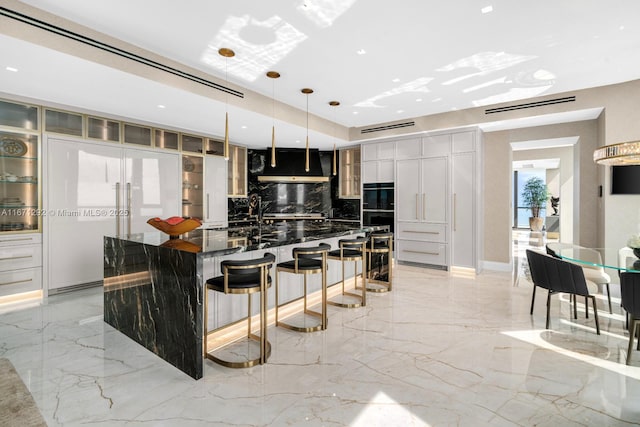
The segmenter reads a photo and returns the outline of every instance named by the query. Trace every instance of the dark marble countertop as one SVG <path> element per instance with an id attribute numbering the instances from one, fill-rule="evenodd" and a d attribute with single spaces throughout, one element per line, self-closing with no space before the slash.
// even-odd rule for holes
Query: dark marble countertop
<path id="1" fill-rule="evenodd" d="M 327 221 L 323 222 L 305 221 L 301 220 L 271 224 L 261 224 L 221 229 L 198 229 L 182 235 L 177 239 L 170 239 L 168 235 L 159 231 L 152 231 L 119 238 L 122 240 L 135 242 L 153 246 L 164 247 L 189 252 L 196 252 L 204 256 L 217 256 L 234 253 L 258 250 L 287 245 L 331 238 L 386 229 L 388 226 L 361 226 L 356 223 Z"/>

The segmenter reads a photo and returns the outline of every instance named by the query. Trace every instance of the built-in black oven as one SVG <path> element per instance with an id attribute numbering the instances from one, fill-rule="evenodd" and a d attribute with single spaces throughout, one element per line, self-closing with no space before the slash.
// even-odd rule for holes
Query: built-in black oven
<path id="1" fill-rule="evenodd" d="M 394 228 L 394 183 L 377 183 L 363 184 L 363 194 L 362 198 L 363 208 L 363 225 L 388 225 L 391 232 Z"/>
<path id="2" fill-rule="evenodd" d="M 362 201 L 364 210 L 377 210 L 394 211 L 394 183 L 372 183 L 363 185 L 363 194 Z"/>

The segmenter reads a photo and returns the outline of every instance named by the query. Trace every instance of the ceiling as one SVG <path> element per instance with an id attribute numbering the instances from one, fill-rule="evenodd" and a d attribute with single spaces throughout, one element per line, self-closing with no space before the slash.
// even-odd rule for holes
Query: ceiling
<path id="1" fill-rule="evenodd" d="M 358 127 L 633 80 L 640 78 L 640 3 L 636 0 L 599 1 L 589 0 L 518 2 L 507 0 L 470 0 L 430 2 L 419 0 L 396 2 L 377 0 L 331 0 L 225 1 L 183 0 L 179 2 L 151 0 L 24 0 L 23 2 L 160 55 L 299 109 L 310 113 L 346 127 Z M 223 135 L 225 108 L 229 108 L 232 141 L 260 148 L 269 144 L 274 117 L 280 145 L 295 146 L 305 139 L 305 125 L 287 123 L 277 119 L 277 113 L 267 103 L 263 113 L 227 106 L 218 101 L 15 38 L 0 33 L 0 92 L 196 132 Z M 323 149 L 334 143 L 350 144 L 330 132 L 311 132 L 312 143 Z M 233 49 L 237 56 L 226 60 L 216 53 L 221 46 Z M 281 73 L 281 79 L 271 80 L 264 74 L 271 69 Z M 299 91 L 306 86 L 315 91 L 307 97 Z M 329 107 L 328 101 L 339 100 L 340 107 Z"/>

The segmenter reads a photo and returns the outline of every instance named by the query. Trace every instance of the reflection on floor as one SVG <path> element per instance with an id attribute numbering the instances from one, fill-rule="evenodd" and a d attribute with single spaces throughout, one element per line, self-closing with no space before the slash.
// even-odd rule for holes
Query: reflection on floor
<path id="1" fill-rule="evenodd" d="M 0 356 L 11 360 L 50 426 L 66 425 L 233 426 L 333 425 L 436 426 L 440 425 L 557 426 L 578 425 L 613 426 L 640 423 L 640 352 L 634 351 L 631 367 L 625 365 L 627 337 L 619 304 L 615 302 L 613 315 L 600 310 L 602 335 L 596 336 L 592 318 L 585 319 L 583 306 L 576 321 L 570 316 L 568 298 L 553 299 L 551 330 L 544 330 L 546 293 L 538 292 L 534 316 L 529 315 L 531 284 L 524 276 L 515 281 L 512 273 L 487 271 L 473 278 L 436 270 L 400 266 L 394 270 L 394 290 L 386 294 L 369 294 L 365 308 L 347 309 L 331 307 L 327 331 L 305 334 L 269 327 L 273 353 L 267 365 L 237 371 L 206 362 L 204 378 L 196 382 L 102 322 L 102 295 L 99 288 L 50 298 L 45 306 L 0 314 Z M 520 262 L 516 271 L 524 271 Z"/>

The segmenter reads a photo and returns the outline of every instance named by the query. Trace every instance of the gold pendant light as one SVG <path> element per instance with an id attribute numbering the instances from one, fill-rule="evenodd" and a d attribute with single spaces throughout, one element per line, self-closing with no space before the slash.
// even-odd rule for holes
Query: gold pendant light
<path id="1" fill-rule="evenodd" d="M 334 139 L 333 154 L 333 167 L 332 174 L 335 176 L 337 173 L 337 158 L 336 153 L 335 132 L 335 111 L 334 109 L 333 126 Z M 336 101 L 331 101 L 330 100 L 329 105 L 333 107 L 336 107 L 340 105 L 340 102 Z"/>
<path id="2" fill-rule="evenodd" d="M 224 158 L 228 160 L 229 158 L 229 135 L 228 112 L 228 94 L 225 93 L 225 126 L 224 149 Z M 218 52 L 221 56 L 225 57 L 225 84 L 228 84 L 228 77 L 227 73 L 228 59 L 235 56 L 235 52 L 233 50 L 226 48 L 221 48 Z"/>
<path id="3" fill-rule="evenodd" d="M 306 95 L 306 132 L 307 132 L 306 136 L 306 140 L 305 163 L 305 172 L 309 172 L 310 168 L 309 161 L 309 122 L 308 118 L 309 118 L 308 95 L 314 92 L 309 88 L 304 88 L 300 91 Z"/>
<path id="4" fill-rule="evenodd" d="M 280 73 L 274 71 L 270 71 L 266 73 L 266 77 L 273 79 L 272 96 L 272 127 L 271 162 L 271 167 L 276 167 L 276 157 L 275 134 L 275 79 L 280 78 Z"/>

